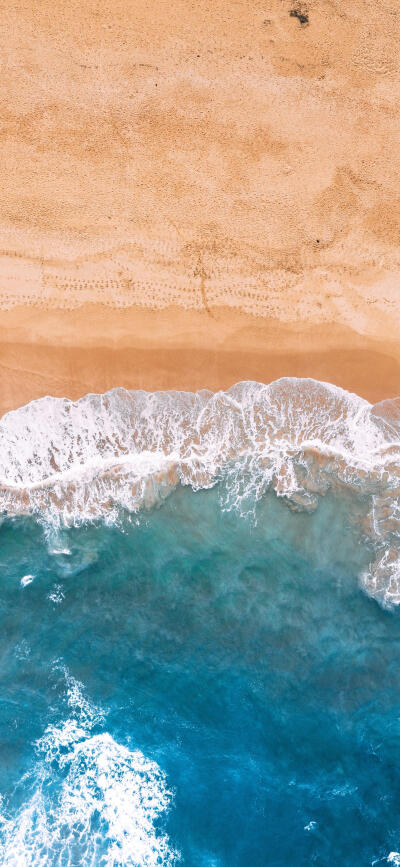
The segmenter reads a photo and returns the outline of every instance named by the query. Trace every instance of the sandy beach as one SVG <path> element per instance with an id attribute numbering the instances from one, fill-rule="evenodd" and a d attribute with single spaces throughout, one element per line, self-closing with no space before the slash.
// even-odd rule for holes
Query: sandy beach
<path id="1" fill-rule="evenodd" d="M 336 324 L 312 326 L 297 323 L 290 325 L 221 308 L 210 314 L 175 307 L 160 311 L 132 307 L 121 310 L 92 304 L 73 311 L 43 311 L 28 307 L 16 308 L 3 314 L 0 332 L 0 408 L 3 413 L 47 394 L 75 399 L 89 392 L 102 392 L 116 386 L 146 390 L 171 389 L 196 390 L 200 388 L 225 389 L 236 382 L 247 379 L 268 382 L 282 376 L 310 376 L 320 380 L 333 382 L 364 397 L 372 403 L 398 394 L 400 379 L 400 348 L 399 343 L 368 338 Z"/>
<path id="2" fill-rule="evenodd" d="M 388 3 L 325 0 L 301 6 L 289 0 L 260 3 L 157 3 L 157 9 L 143 2 L 26 3 L 20 0 L 1 10 L 0 159 L 0 414 L 46 394 L 72 397 L 117 386 L 133 388 L 225 388 L 236 381 L 251 378 L 266 381 L 285 375 L 309 376 L 333 382 L 373 401 L 400 394 L 400 203 L 399 164 L 400 18 Z"/>

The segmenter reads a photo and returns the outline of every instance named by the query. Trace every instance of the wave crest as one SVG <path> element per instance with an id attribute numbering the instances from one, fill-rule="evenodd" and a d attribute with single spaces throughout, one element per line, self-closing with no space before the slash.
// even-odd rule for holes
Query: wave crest
<path id="1" fill-rule="evenodd" d="M 400 602 L 400 559 L 398 554 L 400 474 L 400 399 L 385 401 L 374 405 L 333 385 L 309 379 L 284 378 L 266 385 L 255 382 L 241 382 L 224 392 L 149 392 L 115 389 L 103 395 L 90 394 L 77 401 L 47 397 L 5 415 L 0 423 L 0 509 L 9 514 L 29 512 L 53 523 L 72 524 L 101 517 L 114 519 L 121 508 L 136 511 L 161 501 L 177 484 L 190 485 L 195 490 L 212 486 L 223 479 L 227 507 L 247 508 L 271 488 L 293 508 L 315 509 L 319 497 L 331 489 L 352 489 L 369 499 L 370 508 L 367 529 L 377 548 L 377 557 L 371 573 L 363 579 L 366 590 L 387 604 Z"/>
<path id="2" fill-rule="evenodd" d="M 80 683 L 64 671 L 67 683 L 69 716 L 57 726 L 49 725 L 36 745 L 36 759 L 31 770 L 21 779 L 20 786 L 31 791 L 29 799 L 15 812 L 0 816 L 0 851 L 1 863 L 16 867 L 21 865 L 78 864 L 130 865 L 134 867 L 155 867 L 161 863 L 169 867 L 180 862 L 180 856 L 170 845 L 167 835 L 157 829 L 157 822 L 170 808 L 172 796 L 166 785 L 165 777 L 158 765 L 139 750 L 131 750 L 115 741 L 107 731 L 95 731 L 104 727 L 104 714 L 84 697 Z"/>

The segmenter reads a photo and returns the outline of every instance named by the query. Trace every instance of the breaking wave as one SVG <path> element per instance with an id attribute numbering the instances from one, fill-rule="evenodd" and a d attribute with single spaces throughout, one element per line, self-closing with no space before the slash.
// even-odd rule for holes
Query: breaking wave
<path id="1" fill-rule="evenodd" d="M 25 796 L 30 789 L 30 798 L 14 811 L 6 806 L 0 819 L 0 862 L 11 867 L 47 865 L 53 863 L 66 865 L 83 864 L 141 867 L 155 867 L 161 863 L 170 867 L 179 861 L 179 855 L 170 845 L 167 836 L 156 829 L 155 823 L 169 808 L 172 797 L 162 772 L 156 763 L 148 759 L 138 750 L 131 750 L 115 741 L 104 729 L 104 714 L 84 697 L 80 684 L 66 672 L 69 716 L 57 726 L 49 725 L 36 745 L 36 759 L 31 770 L 22 778 L 18 786 Z"/>
<path id="2" fill-rule="evenodd" d="M 283 378 L 268 385 L 244 381 L 223 392 L 147 392 L 115 389 L 103 395 L 90 394 L 77 401 L 46 397 L 5 415 L 0 423 L 0 509 L 6 514 L 32 513 L 53 524 L 74 524 L 102 517 L 114 521 L 122 508 L 133 512 L 159 503 L 178 485 L 189 485 L 195 490 L 220 484 L 225 507 L 247 511 L 270 488 L 292 508 L 313 510 L 327 490 L 354 492 L 366 501 L 368 514 L 364 530 L 376 548 L 376 558 L 369 572 L 361 578 L 367 591 L 386 605 L 400 603 L 400 399 L 387 400 L 373 406 L 365 400 L 330 384 L 308 379 Z"/>

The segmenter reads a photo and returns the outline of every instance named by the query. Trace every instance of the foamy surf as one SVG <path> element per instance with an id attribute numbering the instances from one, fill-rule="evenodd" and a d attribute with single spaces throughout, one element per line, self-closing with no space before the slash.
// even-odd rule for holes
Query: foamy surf
<path id="1" fill-rule="evenodd" d="M 0 792 L 3 796 L 0 863 L 87 866 L 169 863 L 180 853 L 180 863 L 193 867 L 263 867 L 271 855 L 276 866 L 386 863 L 389 854 L 399 853 L 397 749 L 400 649 L 400 616 L 382 611 L 359 591 L 357 576 L 367 567 L 371 547 L 360 543 L 359 527 L 366 508 L 356 497 L 327 493 L 312 513 L 290 509 L 271 491 L 257 503 L 254 520 L 246 520 L 236 508 L 221 509 L 222 484 L 201 492 L 180 485 L 159 507 L 135 516 L 124 515 L 117 526 L 102 521 L 75 527 L 44 528 L 32 518 L 5 519 L 1 527 L 1 625 Z"/>
<path id="2" fill-rule="evenodd" d="M 31 795 L 14 814 L 8 815 L 7 804 L 3 803 L 0 821 L 0 861 L 12 867 L 36 867 L 52 864 L 84 864 L 141 867 L 154 867 L 161 863 L 167 867 L 178 862 L 180 856 L 171 847 L 166 835 L 156 830 L 155 823 L 169 809 L 172 797 L 162 772 L 156 763 L 146 758 L 140 750 L 130 750 L 116 741 L 104 728 L 104 714 L 84 697 L 81 685 L 66 672 L 69 715 L 61 724 L 48 726 L 35 746 L 36 760 L 30 772 L 18 784 L 23 792 L 31 791 Z"/>
<path id="3" fill-rule="evenodd" d="M 293 508 L 311 510 L 329 489 L 353 491 L 369 502 L 369 517 L 365 529 L 376 548 L 376 561 L 362 579 L 366 590 L 386 604 L 400 603 L 399 514 L 400 474 L 400 412 L 398 400 L 386 401 L 373 406 L 363 399 L 330 384 L 308 379 L 284 378 L 267 385 L 254 382 L 241 382 L 224 392 L 147 392 L 115 389 L 103 395 L 88 395 L 77 401 L 47 397 L 5 415 L 0 423 L 0 509 L 10 515 L 31 513 L 55 526 L 76 524 L 100 518 L 115 520 L 122 509 L 135 512 L 159 503 L 178 485 L 189 485 L 195 490 L 211 487 L 220 482 L 224 507 L 247 510 L 271 488 Z"/>

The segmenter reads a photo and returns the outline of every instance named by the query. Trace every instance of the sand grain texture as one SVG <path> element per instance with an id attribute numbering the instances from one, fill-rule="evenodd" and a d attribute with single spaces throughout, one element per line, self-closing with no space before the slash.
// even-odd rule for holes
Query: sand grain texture
<path id="1" fill-rule="evenodd" d="M 16 2 L 1 8 L 0 159 L 1 195 L 0 222 L 0 412 L 48 392 L 71 396 L 116 385 L 133 387 L 226 387 L 235 379 L 302 373 L 333 381 L 373 398 L 400 392 L 400 287 L 400 118 L 398 107 L 400 92 L 400 15 L 394 2 L 320 0 L 300 6 L 286 0 L 264 2 L 138 2 Z"/>

